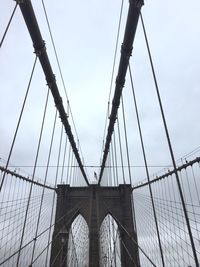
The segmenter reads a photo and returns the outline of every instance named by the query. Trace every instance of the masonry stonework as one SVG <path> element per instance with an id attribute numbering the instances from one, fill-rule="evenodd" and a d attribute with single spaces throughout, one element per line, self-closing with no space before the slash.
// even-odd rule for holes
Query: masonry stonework
<path id="1" fill-rule="evenodd" d="M 56 222 L 52 239 L 51 260 L 51 266 L 56 267 L 67 267 L 67 258 L 68 234 L 72 223 L 79 214 L 83 216 L 88 225 L 89 231 L 89 267 L 100 267 L 99 252 L 99 233 L 101 225 L 105 217 L 109 214 L 114 218 L 119 227 L 120 239 L 121 261 L 122 267 L 140 266 L 138 258 L 137 238 L 133 220 L 132 203 L 132 190 L 130 185 L 120 185 L 117 187 L 103 187 L 96 185 L 91 185 L 87 187 L 71 187 L 68 185 L 58 185 L 57 190 L 57 203 L 55 221 Z"/>

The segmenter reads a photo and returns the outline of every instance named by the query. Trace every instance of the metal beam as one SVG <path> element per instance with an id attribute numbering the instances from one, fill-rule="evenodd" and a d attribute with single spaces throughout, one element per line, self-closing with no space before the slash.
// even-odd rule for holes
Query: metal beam
<path id="1" fill-rule="evenodd" d="M 155 176 L 157 177 L 151 180 L 149 181 L 151 182 L 146 181 L 148 182 L 143 182 L 137 185 L 133 186 L 132 190 L 133 190 L 149 185 L 147 184 L 151 184 L 163 179 L 168 178 L 166 177 L 171 176 L 177 172 L 177 171 L 180 172 L 184 169 L 185 169 L 190 166 L 192 167 L 195 163 L 200 163 L 200 157 L 199 157 L 195 158 L 195 159 L 188 162 L 187 162 L 179 167 L 177 167 L 175 171 L 174 169 L 170 171 L 169 171 L 166 173 L 160 176 Z"/>
<path id="2" fill-rule="evenodd" d="M 46 47 L 40 31 L 36 17 L 30 0 L 18 1 L 21 11 L 27 27 L 32 40 L 35 51 L 39 59 L 44 73 L 46 78 L 47 84 L 51 91 L 55 104 L 64 127 L 73 151 L 75 155 L 77 161 L 87 185 L 89 184 L 79 153 L 72 133 L 70 124 L 62 102 L 62 99 L 59 92 L 56 81 L 55 76 L 53 73 L 49 59 L 46 51 Z"/>
<path id="3" fill-rule="evenodd" d="M 39 186 L 44 187 L 48 189 L 54 190 L 57 189 L 52 186 L 45 184 L 42 183 L 38 181 L 34 181 L 28 177 L 22 176 L 24 175 L 19 174 L 14 171 L 9 170 L 2 166 L 0 166 L 0 170 L 1 172 L 5 172 L 6 174 L 10 174 L 11 176 L 15 176 L 15 177 L 28 182 L 31 183 L 32 183 Z"/>
<path id="4" fill-rule="evenodd" d="M 133 43 L 135 36 L 136 31 L 139 18 L 140 11 L 143 4 L 143 0 L 130 0 L 129 3 L 129 7 L 126 25 L 124 37 L 123 42 L 121 48 L 121 54 L 117 77 L 116 80 L 115 90 L 113 99 L 112 103 L 112 107 L 110 116 L 110 120 L 107 131 L 106 143 L 105 144 L 103 157 L 101 167 L 99 179 L 99 184 L 100 184 L 105 166 L 110 146 L 112 136 L 114 129 L 114 125 L 117 118 L 117 115 L 123 88 L 125 83 L 125 77 L 126 75 L 130 57 L 132 52 Z"/>

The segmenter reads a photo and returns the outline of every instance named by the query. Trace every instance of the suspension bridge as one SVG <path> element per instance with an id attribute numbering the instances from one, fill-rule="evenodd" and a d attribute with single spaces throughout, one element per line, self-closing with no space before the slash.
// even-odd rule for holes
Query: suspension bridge
<path id="1" fill-rule="evenodd" d="M 0 157 L 0 266 L 46 266 L 93 267 L 104 266 L 123 267 L 136 266 L 146 267 L 150 266 L 165 267 L 172 266 L 199 267 L 200 257 L 200 183 L 199 179 L 200 167 L 199 146 L 179 159 L 176 155 L 161 94 L 153 59 L 149 38 L 142 12 L 146 5 L 142 0 L 117 1 L 119 6 L 114 54 L 108 100 L 101 153 L 99 162 L 87 166 L 83 156 L 81 139 L 76 126 L 84 121 L 84 109 L 79 113 L 80 119 L 73 115 L 60 57 L 52 28 L 54 24 L 50 18 L 47 6 L 44 0 L 39 1 L 51 45 L 50 54 L 48 49 L 49 45 L 43 36 L 41 20 L 41 13 L 37 13 L 36 2 L 29 0 L 11 1 L 9 8 L 5 8 L 6 19 L 3 27 L 0 48 L 2 55 L 0 62 L 5 68 L 2 72 L 1 100 Z M 166 152 L 162 152 L 159 140 L 152 140 L 154 149 L 162 160 L 165 154 L 169 155 L 168 164 L 152 164 L 152 153 L 148 152 L 146 141 L 147 135 L 144 129 L 144 116 L 141 112 L 140 102 L 134 80 L 137 66 L 131 62 L 131 56 L 135 54 L 135 45 L 139 26 L 142 34 L 150 68 L 155 96 L 152 106 L 157 106 L 156 113 L 159 113 L 161 124 L 154 126 L 163 132 L 161 140 L 165 139 Z M 22 48 L 20 56 L 20 69 L 15 77 L 15 67 L 6 50 L 8 46 L 13 52 L 12 56 L 15 60 L 17 47 L 12 30 L 16 18 L 21 20 L 19 35 L 21 28 L 25 29 L 26 40 L 19 40 Z M 141 158 L 142 164 L 133 164 L 133 158 Z M 89 144 L 92 133 L 88 131 L 85 138 Z M 139 148 L 136 156 L 133 148 L 136 143 Z M 26 57 L 32 54 L 31 65 Z M 76 16 L 79 30 L 82 31 L 80 23 Z M 153 101 L 150 96 L 145 103 Z M 83 71 L 80 67 L 76 65 L 78 70 Z M 79 51 L 69 51 L 74 54 Z M 51 53 L 55 56 L 52 60 Z"/>

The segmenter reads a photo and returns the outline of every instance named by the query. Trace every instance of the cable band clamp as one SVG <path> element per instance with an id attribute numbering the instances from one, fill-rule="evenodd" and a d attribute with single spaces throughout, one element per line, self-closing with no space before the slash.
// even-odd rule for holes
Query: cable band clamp
<path id="1" fill-rule="evenodd" d="M 43 51 L 47 50 L 46 49 L 45 41 L 43 39 L 43 43 L 41 47 L 39 48 L 34 47 L 35 49 L 34 53 L 39 57 L 41 54 L 42 56 Z"/>
<path id="2" fill-rule="evenodd" d="M 144 0 L 129 0 L 130 5 L 132 5 L 136 7 L 137 8 L 141 8 L 144 4 Z"/>
<path id="3" fill-rule="evenodd" d="M 122 44 L 121 47 L 121 54 L 123 54 L 125 56 L 126 60 L 130 60 L 129 59 L 132 55 L 132 48 L 129 50 L 127 50 L 124 46 L 124 44 Z"/>
<path id="4" fill-rule="evenodd" d="M 16 3 L 20 5 L 20 4 L 24 4 L 25 0 L 14 0 Z"/>

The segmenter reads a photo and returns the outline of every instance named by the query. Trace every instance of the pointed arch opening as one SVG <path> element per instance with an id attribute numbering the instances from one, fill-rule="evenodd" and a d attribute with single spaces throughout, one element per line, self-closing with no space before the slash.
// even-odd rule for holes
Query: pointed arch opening
<path id="1" fill-rule="evenodd" d="M 67 257 L 67 267 L 74 267 L 79 266 L 88 267 L 89 265 L 89 229 L 86 221 L 83 216 L 80 213 L 74 220 L 71 225 L 69 232 L 68 246 Z"/>
<path id="2" fill-rule="evenodd" d="M 117 267 L 121 267 L 121 260 L 120 237 L 120 233 L 118 228 L 118 224 L 116 222 L 110 214 L 108 214 L 104 219 L 101 225 L 99 235 L 99 243 L 100 267 L 110 267 L 114 266 Z"/>

